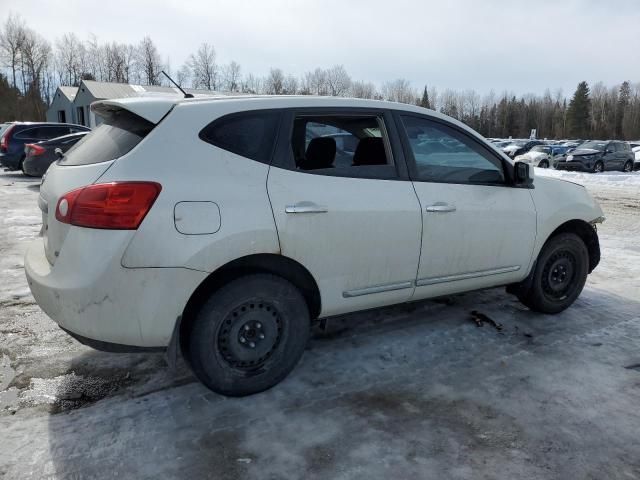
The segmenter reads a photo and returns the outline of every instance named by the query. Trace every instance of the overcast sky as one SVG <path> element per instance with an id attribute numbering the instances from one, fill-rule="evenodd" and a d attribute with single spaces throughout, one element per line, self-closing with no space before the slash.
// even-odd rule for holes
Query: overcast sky
<path id="1" fill-rule="evenodd" d="M 426 83 L 440 88 L 475 89 L 484 93 L 493 88 L 498 93 L 507 90 L 517 93 L 542 93 L 545 88 L 563 88 L 566 95 L 570 95 L 579 81 L 594 82 L 600 80 L 611 86 L 625 80 L 640 81 L 640 0 L 388 0 L 256 1 L 70 0 L 54 1 L 20 0 L 16 9 L 29 25 L 51 41 L 71 30 L 83 39 L 94 33 L 99 40 L 137 43 L 145 34 L 152 37 L 164 59 L 169 58 L 174 71 L 203 42 L 214 44 L 221 64 L 234 60 L 240 63 L 244 73 L 266 74 L 270 67 L 278 67 L 289 73 L 300 75 L 315 68 L 343 64 L 353 79 L 370 80 L 377 84 L 400 77 L 408 79 L 419 89 Z M 12 4 L 9 0 L 1 0 L 0 18 L 4 21 Z"/>

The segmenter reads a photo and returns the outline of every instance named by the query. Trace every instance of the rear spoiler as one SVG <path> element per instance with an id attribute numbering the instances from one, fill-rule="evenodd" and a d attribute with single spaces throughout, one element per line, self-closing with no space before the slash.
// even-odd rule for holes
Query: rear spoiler
<path id="1" fill-rule="evenodd" d="M 130 98 L 98 101 L 91 104 L 91 109 L 93 113 L 107 119 L 116 112 L 123 110 L 128 111 L 154 124 L 158 123 L 172 110 L 176 103 L 176 98 L 158 97 L 136 97 Z"/>

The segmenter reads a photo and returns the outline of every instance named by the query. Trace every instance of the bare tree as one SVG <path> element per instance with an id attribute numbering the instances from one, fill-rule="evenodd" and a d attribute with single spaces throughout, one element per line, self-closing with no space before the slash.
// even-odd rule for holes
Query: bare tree
<path id="1" fill-rule="evenodd" d="M 290 95 L 294 95 L 298 93 L 298 87 L 299 83 L 297 78 L 292 75 L 288 75 L 283 82 L 283 94 Z"/>
<path id="2" fill-rule="evenodd" d="M 278 68 L 271 68 L 268 76 L 265 81 L 265 89 L 267 94 L 271 94 L 280 95 L 284 93 L 284 82 L 285 78 L 284 74 L 282 70 Z"/>
<path id="3" fill-rule="evenodd" d="M 240 87 L 241 73 L 241 67 L 237 62 L 233 61 L 226 65 L 223 69 L 223 74 L 224 84 L 223 89 L 231 92 L 235 92 L 239 91 Z"/>
<path id="4" fill-rule="evenodd" d="M 184 88 L 189 82 L 191 78 L 191 73 L 190 69 L 188 65 L 184 64 L 178 71 L 176 75 L 176 81 L 180 86 Z"/>
<path id="5" fill-rule="evenodd" d="M 149 85 L 160 85 L 160 73 L 162 69 L 162 63 L 157 49 L 150 37 L 146 36 L 139 44 L 137 50 L 137 62 L 140 69 L 142 83 Z"/>
<path id="6" fill-rule="evenodd" d="M 373 99 L 376 97 L 376 88 L 374 84 L 370 82 L 356 81 L 351 83 L 351 95 L 356 98 Z"/>
<path id="7" fill-rule="evenodd" d="M 241 90 L 243 93 L 258 94 L 262 93 L 264 88 L 262 79 L 257 77 L 252 74 L 248 74 L 242 82 L 241 86 Z"/>
<path id="8" fill-rule="evenodd" d="M 351 79 L 343 65 L 336 65 L 326 71 L 326 81 L 328 89 L 330 95 L 335 96 L 341 96 L 346 95 L 351 84 Z"/>
<path id="9" fill-rule="evenodd" d="M 17 74 L 19 66 L 21 53 L 25 37 L 26 27 L 23 19 L 16 14 L 10 13 L 0 34 L 0 55 L 4 65 L 10 69 L 12 74 L 12 87 L 18 88 L 17 79 Z"/>
<path id="10" fill-rule="evenodd" d="M 192 75 L 192 84 L 194 88 L 203 88 L 209 90 L 218 90 L 218 85 L 219 69 L 216 63 L 216 53 L 213 46 L 205 42 L 201 44 L 196 53 L 190 56 L 188 62 Z"/>
<path id="11" fill-rule="evenodd" d="M 56 62 L 57 66 L 60 71 L 60 77 L 63 78 L 66 85 L 77 85 L 83 72 L 82 55 L 81 50 L 84 50 L 84 46 L 74 33 L 66 33 L 55 42 L 56 50 Z"/>
<path id="12" fill-rule="evenodd" d="M 407 79 L 398 79 L 393 81 L 383 83 L 382 94 L 387 100 L 402 103 L 416 103 L 417 94 Z"/>
<path id="13" fill-rule="evenodd" d="M 317 95 L 328 95 L 328 91 L 327 76 L 326 71 L 320 68 L 316 68 L 313 72 L 306 72 L 304 79 L 304 90 L 310 94 Z"/>

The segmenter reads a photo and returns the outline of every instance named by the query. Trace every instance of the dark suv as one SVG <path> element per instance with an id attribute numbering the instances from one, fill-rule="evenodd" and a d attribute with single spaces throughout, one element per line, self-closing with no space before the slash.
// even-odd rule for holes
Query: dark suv
<path id="1" fill-rule="evenodd" d="M 619 141 L 587 141 L 579 146 L 569 154 L 566 158 L 559 161 L 556 165 L 556 169 L 563 170 L 568 170 L 587 171 L 596 173 L 608 170 L 618 170 L 629 172 L 633 171 L 634 158 L 634 154 L 627 142 Z"/>
<path id="2" fill-rule="evenodd" d="M 0 164 L 5 167 L 12 170 L 22 170 L 25 156 L 25 144 L 43 141 L 69 134 L 85 131 L 90 131 L 90 128 L 80 125 L 57 123 L 51 123 L 19 122 L 15 122 L 5 130 L 0 139 Z"/>

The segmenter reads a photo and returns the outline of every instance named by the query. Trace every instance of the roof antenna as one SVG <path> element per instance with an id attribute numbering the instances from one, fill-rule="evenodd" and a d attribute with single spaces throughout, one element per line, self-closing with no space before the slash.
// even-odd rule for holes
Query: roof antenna
<path id="1" fill-rule="evenodd" d="M 194 98 L 194 95 L 186 92 L 163 70 L 160 72 L 165 75 L 170 82 L 174 84 L 176 88 L 178 88 L 183 94 L 185 99 L 186 98 Z"/>

